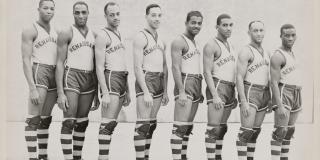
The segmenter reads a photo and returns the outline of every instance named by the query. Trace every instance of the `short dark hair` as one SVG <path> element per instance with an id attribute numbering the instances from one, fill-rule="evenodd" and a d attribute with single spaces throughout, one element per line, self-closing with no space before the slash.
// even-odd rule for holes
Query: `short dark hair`
<path id="1" fill-rule="evenodd" d="M 117 3 L 113 2 L 109 2 L 105 5 L 104 9 L 104 13 L 107 14 L 107 10 L 109 6 L 119 5 Z"/>
<path id="2" fill-rule="evenodd" d="M 76 1 L 78 2 L 74 3 L 73 8 L 73 12 L 74 10 L 76 5 L 85 5 L 87 9 L 88 10 L 89 10 L 88 5 L 86 2 L 82 1 Z"/>
<path id="3" fill-rule="evenodd" d="M 280 31 L 280 37 L 282 35 L 284 30 L 287 29 L 295 29 L 295 27 L 291 24 L 285 24 L 281 26 Z"/>
<path id="4" fill-rule="evenodd" d="M 55 6 L 55 2 L 52 0 L 40 0 L 39 3 L 38 7 L 41 7 L 43 3 L 43 2 L 47 1 L 52 2 Z"/>
<path id="5" fill-rule="evenodd" d="M 257 23 L 255 22 L 262 23 L 264 26 L 264 23 L 262 21 L 258 20 L 253 20 L 255 21 L 251 21 L 248 26 L 249 31 L 253 23 Z"/>
<path id="6" fill-rule="evenodd" d="M 151 8 L 160 8 L 161 10 L 161 7 L 157 4 L 151 4 L 147 6 L 146 9 L 146 15 L 148 15 L 150 11 Z"/>
<path id="7" fill-rule="evenodd" d="M 201 13 L 202 12 L 196 11 L 191 11 L 189 12 L 188 13 L 186 18 L 186 22 L 188 22 L 191 18 L 192 16 L 201 17 L 203 20 L 203 17 Z"/>
<path id="8" fill-rule="evenodd" d="M 221 24 L 221 20 L 227 18 L 227 19 L 231 19 L 231 16 L 227 14 L 222 14 L 217 17 L 217 21 L 216 24 L 219 25 Z"/>

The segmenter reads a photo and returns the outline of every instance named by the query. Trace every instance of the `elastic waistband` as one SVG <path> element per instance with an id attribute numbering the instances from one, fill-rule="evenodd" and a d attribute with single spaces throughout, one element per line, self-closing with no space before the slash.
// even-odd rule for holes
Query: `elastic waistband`
<path id="1" fill-rule="evenodd" d="M 231 82 L 219 79 L 215 77 L 213 77 L 213 79 L 220 82 L 221 83 L 229 85 L 235 86 L 235 83 L 233 82 Z"/>
<path id="2" fill-rule="evenodd" d="M 34 62 L 33 65 L 37 65 L 48 68 L 56 68 L 56 65 L 51 65 L 39 63 Z"/>
<path id="3" fill-rule="evenodd" d="M 104 72 L 109 72 L 121 74 L 126 74 L 127 76 L 128 72 L 129 71 L 117 71 L 106 69 L 105 68 Z"/>
<path id="4" fill-rule="evenodd" d="M 181 75 L 184 76 L 198 78 L 202 78 L 202 75 L 201 74 L 197 74 L 183 73 L 182 71 Z"/>
<path id="5" fill-rule="evenodd" d="M 297 90 L 301 90 L 303 88 L 301 86 L 293 85 L 281 83 L 279 83 L 279 86 L 283 86 L 291 89 Z"/>
<path id="6" fill-rule="evenodd" d="M 245 86 L 246 85 L 249 85 L 253 87 L 265 90 L 269 89 L 269 86 L 260 85 L 251 83 L 247 81 L 244 81 Z"/>
<path id="7" fill-rule="evenodd" d="M 146 74 L 159 75 L 163 74 L 163 72 L 154 72 L 143 70 L 143 73 Z"/>
<path id="8" fill-rule="evenodd" d="M 66 69 L 69 70 L 79 72 L 88 73 L 92 73 L 95 71 L 91 70 L 84 70 L 68 67 L 70 66 L 66 66 Z"/>

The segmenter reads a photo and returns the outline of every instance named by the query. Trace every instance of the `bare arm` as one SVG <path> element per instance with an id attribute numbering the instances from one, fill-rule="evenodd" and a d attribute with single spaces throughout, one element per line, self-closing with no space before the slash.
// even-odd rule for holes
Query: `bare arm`
<path id="1" fill-rule="evenodd" d="M 168 77 L 168 69 L 166 59 L 166 47 L 165 43 L 162 44 L 164 44 L 163 59 L 163 66 L 164 80 L 164 93 L 167 93 L 167 89 Z"/>
<path id="2" fill-rule="evenodd" d="M 236 80 L 237 86 L 236 84 L 237 88 L 238 94 L 240 98 L 240 102 L 247 102 L 244 90 L 244 78 L 246 74 L 248 64 L 251 57 L 250 52 L 248 49 L 249 48 L 245 48 L 241 50 L 238 57 L 237 66 Z"/>
<path id="3" fill-rule="evenodd" d="M 282 105 L 282 101 L 280 97 L 280 91 L 278 86 L 280 79 L 280 74 L 281 66 L 285 63 L 284 60 L 283 56 L 278 52 L 276 52 L 271 58 L 270 64 L 271 62 L 270 68 L 271 82 L 271 86 L 273 97 L 274 98 L 276 103 L 278 107 L 281 107 Z"/>
<path id="4" fill-rule="evenodd" d="M 171 49 L 172 65 L 172 71 L 174 80 L 176 85 L 177 85 L 179 92 L 180 93 L 185 92 L 185 88 L 184 88 L 181 75 L 181 71 L 182 57 L 183 46 L 180 39 L 177 39 L 173 41 L 171 45 Z"/>

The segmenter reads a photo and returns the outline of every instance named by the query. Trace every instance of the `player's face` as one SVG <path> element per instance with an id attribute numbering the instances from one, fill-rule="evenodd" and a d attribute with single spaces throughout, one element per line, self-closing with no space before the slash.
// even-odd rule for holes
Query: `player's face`
<path id="1" fill-rule="evenodd" d="M 76 5 L 74 9 L 73 16 L 74 14 L 75 24 L 78 26 L 84 26 L 86 25 L 89 12 L 86 6 L 82 4 L 78 4 L 80 5 Z"/>
<path id="2" fill-rule="evenodd" d="M 258 22 L 254 22 L 251 26 L 249 30 L 249 34 L 251 38 L 252 41 L 258 44 L 261 44 L 264 38 L 265 32 L 264 25 L 262 23 Z"/>
<path id="3" fill-rule="evenodd" d="M 202 17 L 196 16 L 191 16 L 189 21 L 186 23 L 186 27 L 188 32 L 193 35 L 197 35 L 200 31 L 202 26 L 202 19 L 203 21 Z"/>
<path id="4" fill-rule="evenodd" d="M 291 48 L 293 46 L 296 39 L 296 30 L 294 28 L 290 28 L 288 29 L 284 29 L 282 32 L 281 38 L 282 40 L 282 44 L 287 47 Z"/>
<path id="5" fill-rule="evenodd" d="M 118 5 L 110 5 L 112 6 L 108 6 L 107 10 L 106 14 L 107 13 L 105 16 L 107 20 L 107 23 L 113 27 L 118 27 L 120 23 L 120 9 Z"/>
<path id="6" fill-rule="evenodd" d="M 52 18 L 54 15 L 55 6 L 53 2 L 49 1 L 43 1 L 41 5 L 38 9 L 40 17 L 43 21 L 49 22 Z"/>
<path id="7" fill-rule="evenodd" d="M 233 23 L 232 19 L 228 18 L 223 18 L 225 19 L 221 19 L 221 21 L 220 25 L 217 25 L 217 29 L 219 33 L 220 34 L 225 38 L 229 38 L 231 35 L 232 31 Z"/>
<path id="8" fill-rule="evenodd" d="M 151 8 L 148 15 L 146 15 L 146 18 L 148 23 L 150 27 L 154 29 L 158 29 L 160 25 L 160 21 L 162 17 L 162 13 L 160 8 L 158 7 L 153 7 L 155 8 Z"/>

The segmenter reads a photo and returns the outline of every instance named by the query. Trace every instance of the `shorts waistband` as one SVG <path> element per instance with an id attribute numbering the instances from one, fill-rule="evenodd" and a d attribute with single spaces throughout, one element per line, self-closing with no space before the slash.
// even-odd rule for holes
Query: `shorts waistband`
<path id="1" fill-rule="evenodd" d="M 251 85 L 253 87 L 265 90 L 269 89 L 269 86 L 260 85 L 251 83 L 247 81 L 244 81 L 244 84 L 249 85 Z"/>
<path id="2" fill-rule="evenodd" d="M 197 74 L 183 73 L 182 71 L 181 75 L 189 77 L 200 78 L 202 78 L 202 74 Z"/>
<path id="3" fill-rule="evenodd" d="M 219 81 L 221 83 L 229 85 L 235 86 L 235 83 L 233 82 L 231 82 L 219 79 L 215 77 L 213 77 L 213 79 Z"/>
<path id="4" fill-rule="evenodd" d="M 117 71 L 106 69 L 105 68 L 104 72 L 109 72 L 123 74 L 128 74 L 128 71 Z"/>
<path id="5" fill-rule="evenodd" d="M 279 86 L 284 86 L 288 88 L 293 89 L 301 90 L 303 88 L 301 86 L 293 85 L 283 83 L 279 83 Z"/>
<path id="6" fill-rule="evenodd" d="M 69 70 L 79 72 L 88 73 L 92 73 L 95 71 L 93 70 L 84 70 L 68 67 L 70 66 L 66 66 L 66 69 Z"/>
<path id="7" fill-rule="evenodd" d="M 149 74 L 158 75 L 156 74 L 160 75 L 164 73 L 162 72 L 154 72 L 143 70 L 143 73 L 145 74 Z"/>
<path id="8" fill-rule="evenodd" d="M 51 68 L 56 68 L 56 65 L 51 65 L 39 63 L 34 62 L 34 63 L 32 64 L 37 65 L 44 67 Z"/>

